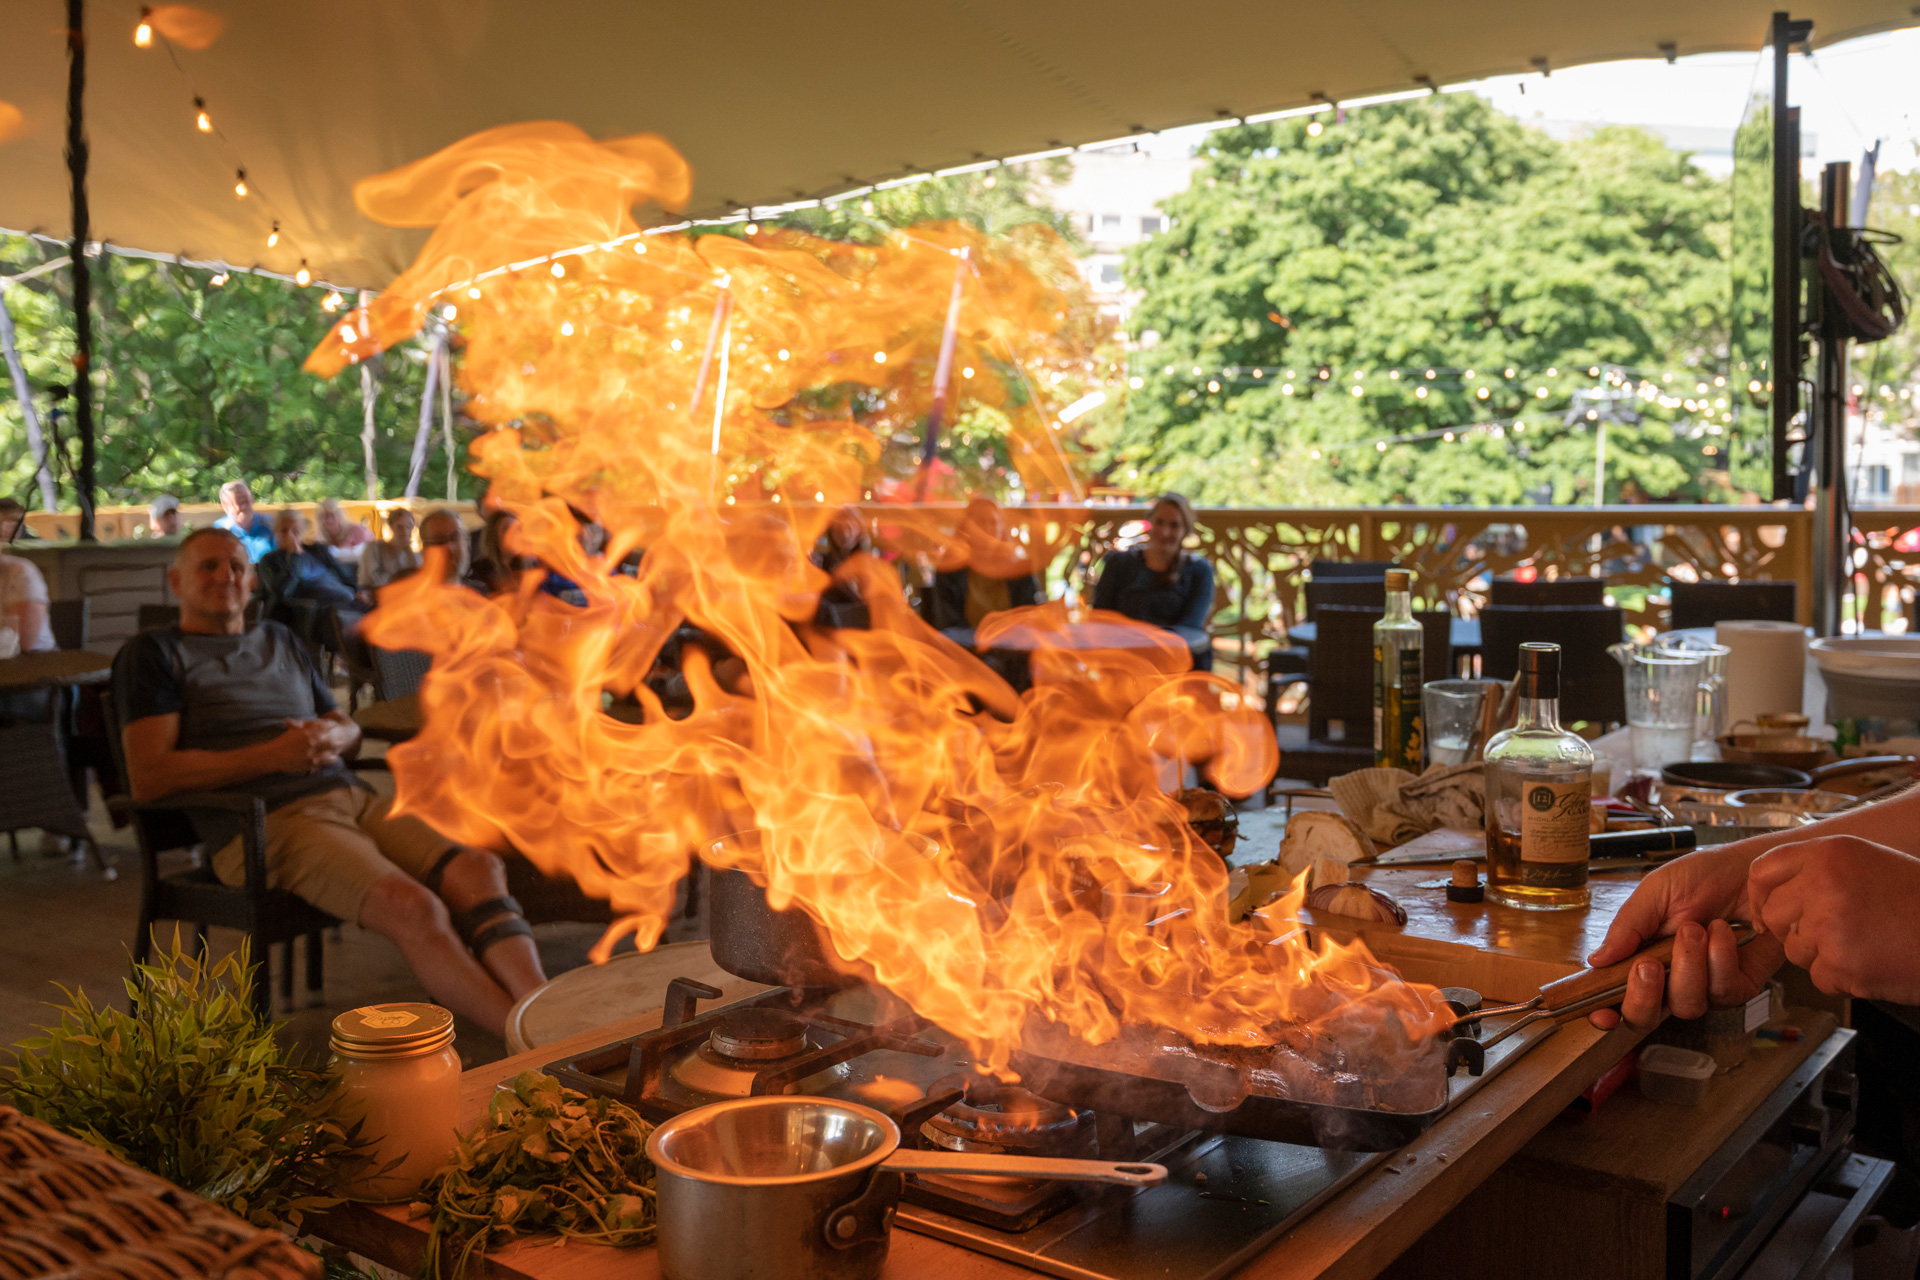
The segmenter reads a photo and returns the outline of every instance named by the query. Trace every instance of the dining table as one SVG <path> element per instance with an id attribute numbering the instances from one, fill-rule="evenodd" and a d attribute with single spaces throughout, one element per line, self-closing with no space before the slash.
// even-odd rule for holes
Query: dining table
<path id="1" fill-rule="evenodd" d="M 42 685 L 78 686 L 104 683 L 111 678 L 112 656 L 83 649 L 26 653 L 0 660 L 0 693 L 14 692 Z"/>

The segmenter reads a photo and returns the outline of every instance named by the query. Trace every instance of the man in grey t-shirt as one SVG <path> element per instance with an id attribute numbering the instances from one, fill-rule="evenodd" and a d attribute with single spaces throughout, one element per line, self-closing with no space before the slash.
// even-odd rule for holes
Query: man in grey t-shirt
<path id="1" fill-rule="evenodd" d="M 168 578 L 182 608 L 179 625 L 135 636 L 114 660 L 114 688 L 132 795 L 142 802 L 193 789 L 241 791 L 261 798 L 267 807 L 265 858 L 269 883 L 393 940 L 434 999 L 500 1035 L 514 1001 L 546 980 L 529 929 L 506 888 L 503 864 L 495 854 L 458 846 L 415 818 L 389 815 L 389 801 L 374 794 L 342 763 L 358 750 L 361 731 L 337 706 L 302 645 L 279 623 L 243 623 L 254 572 L 242 541 L 226 530 L 202 529 L 182 540 Z M 201 812 L 194 819 L 220 879 L 236 885 L 244 880 L 240 824 L 230 815 Z"/>

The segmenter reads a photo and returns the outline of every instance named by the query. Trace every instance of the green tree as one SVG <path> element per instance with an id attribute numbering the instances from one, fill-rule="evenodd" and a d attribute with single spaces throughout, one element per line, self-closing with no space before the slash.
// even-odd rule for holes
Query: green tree
<path id="1" fill-rule="evenodd" d="M 1166 203 L 1171 228 L 1133 251 L 1128 280 L 1145 295 L 1130 321 L 1139 350 L 1126 414 L 1105 420 L 1097 444 L 1114 479 L 1177 487 L 1211 503 L 1486 503 L 1591 501 L 1596 435 L 1584 412 L 1609 413 L 1605 403 L 1574 396 L 1600 389 L 1615 397 L 1608 441 L 1607 493 L 1691 499 L 1726 491 L 1699 477 L 1726 405 L 1712 405 L 1726 344 L 1726 188 L 1642 131 L 1612 127 L 1566 144 L 1520 125 L 1468 93 L 1368 109 L 1318 128 L 1298 119 L 1211 134 L 1191 188 Z M 1619 388 L 1588 375 L 1593 368 L 1700 372 L 1649 388 L 1635 372 Z M 1437 433 L 1519 418 L 1521 429 L 1460 430 L 1451 444 Z"/>
<path id="2" fill-rule="evenodd" d="M 104 254 L 92 260 L 95 298 L 95 374 L 98 500 L 104 505 L 170 492 L 187 501 L 209 501 L 228 478 L 247 478 L 264 501 L 365 494 L 360 380 L 353 372 L 325 383 L 300 370 L 301 362 L 339 316 L 322 308 L 325 291 L 235 272 L 216 285 L 214 272 Z M 71 275 L 63 268 L 6 290 L 24 364 L 46 421 L 50 387 L 72 381 Z M 409 342 L 372 362 L 377 378 L 375 453 L 383 497 L 403 493 L 424 383 L 425 347 Z M 0 378 L 0 490 L 37 508 L 33 467 L 12 382 Z M 50 424 L 58 434 L 55 467 L 63 507 L 76 501 L 73 475 L 79 452 L 69 417 L 62 414 Z M 50 247 L 18 238 L 0 240 L 0 272 L 11 275 L 55 255 Z M 443 484 L 437 443 L 422 490 L 441 493 Z"/>

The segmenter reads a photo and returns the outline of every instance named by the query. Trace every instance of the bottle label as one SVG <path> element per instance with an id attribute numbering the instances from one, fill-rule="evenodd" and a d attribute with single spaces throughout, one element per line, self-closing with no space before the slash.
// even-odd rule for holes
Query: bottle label
<path id="1" fill-rule="evenodd" d="M 1401 768 L 1416 773 L 1421 771 L 1424 747 L 1421 732 L 1420 693 L 1423 669 L 1421 649 L 1417 645 L 1403 647 L 1377 644 L 1374 648 L 1374 737 L 1376 766 Z"/>
<path id="2" fill-rule="evenodd" d="M 1591 781 L 1583 775 L 1577 782 L 1552 782 L 1541 780 L 1524 780 L 1521 785 L 1519 859 L 1524 863 L 1585 863 L 1589 857 L 1589 813 L 1591 801 Z"/>

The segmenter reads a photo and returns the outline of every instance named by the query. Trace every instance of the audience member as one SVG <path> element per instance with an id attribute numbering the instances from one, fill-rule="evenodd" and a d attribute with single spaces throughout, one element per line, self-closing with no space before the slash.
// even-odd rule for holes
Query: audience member
<path id="1" fill-rule="evenodd" d="M 1156 498 L 1151 509 L 1147 541 L 1137 548 L 1111 551 L 1103 560 L 1092 607 L 1115 611 L 1133 619 L 1170 630 L 1183 631 L 1195 653 L 1195 669 L 1211 670 L 1212 654 L 1204 640 L 1205 626 L 1214 606 L 1215 580 L 1211 565 L 1202 557 L 1185 552 L 1184 544 L 1197 528 L 1192 506 L 1182 494 L 1168 492 Z"/>
<path id="2" fill-rule="evenodd" d="M 21 540 L 32 540 L 35 536 L 26 523 L 26 509 L 19 501 L 10 497 L 0 497 L 0 544 L 9 544 Z"/>
<path id="3" fill-rule="evenodd" d="M 219 491 L 219 500 L 225 514 L 214 522 L 214 527 L 233 533 L 242 543 L 252 561 L 256 563 L 276 548 L 273 526 L 266 516 L 255 511 L 253 494 L 244 480 L 232 480 L 223 484 Z"/>
<path id="4" fill-rule="evenodd" d="M 420 524 L 423 553 L 434 547 L 444 548 L 446 556 L 442 569 L 443 581 L 458 582 L 466 578 L 468 569 L 468 541 L 460 518 L 452 511 L 443 508 L 430 511 Z"/>
<path id="5" fill-rule="evenodd" d="M 411 511 L 404 507 L 395 507 L 387 512 L 388 539 L 368 544 L 360 554 L 358 569 L 359 586 L 367 590 L 375 589 L 419 568 L 422 561 L 421 553 L 413 549 L 415 522 Z"/>
<path id="6" fill-rule="evenodd" d="M 545 981 L 530 929 L 507 890 L 499 857 L 450 842 L 414 817 L 400 817 L 344 765 L 360 747 L 360 730 L 336 705 L 303 645 L 277 622 L 245 627 L 244 613 L 254 574 L 242 542 L 226 530 L 190 532 L 178 550 L 167 578 L 182 607 L 178 625 L 136 635 L 114 660 L 114 689 L 133 798 L 150 802 L 177 791 L 230 790 L 257 796 L 267 806 L 265 853 L 267 881 L 344 920 L 355 921 L 394 941 L 433 999 L 500 1036 L 513 1002 Z M 197 810 L 192 816 L 219 878 L 230 885 L 244 881 L 241 827 L 235 814 Z"/>
<path id="7" fill-rule="evenodd" d="M 48 622 L 48 591 L 40 569 L 31 561 L 5 550 L 0 550 L 0 626 L 11 629 L 18 645 L 9 645 L 0 640 L 0 655 L 12 656 L 8 649 L 18 652 L 50 651 L 57 647 Z"/>
<path id="8" fill-rule="evenodd" d="M 318 504 L 317 519 L 320 541 L 328 547 L 338 561 L 356 565 L 366 547 L 375 541 L 372 532 L 363 525 L 347 518 L 337 498 L 327 496 Z"/>
<path id="9" fill-rule="evenodd" d="M 326 543 L 304 542 L 305 520 L 296 509 L 284 509 L 277 514 L 273 527 L 276 547 L 258 562 L 258 575 L 272 605 L 288 599 L 309 599 L 324 605 L 351 606 L 358 603 L 355 584 L 347 569 L 337 563 Z"/>
<path id="10" fill-rule="evenodd" d="M 935 573 L 932 586 L 931 619 L 934 626 L 965 647 L 972 648 L 974 630 L 984 616 L 1010 608 L 1035 605 L 1041 597 L 1040 583 L 1024 548 L 1006 538 L 1002 512 L 992 500 L 980 496 L 970 501 L 956 533 L 957 553 L 964 565 Z"/>
<path id="11" fill-rule="evenodd" d="M 153 499 L 148 506 L 150 535 L 157 538 L 177 538 L 181 532 L 180 502 L 176 496 L 163 494 Z"/>
<path id="12" fill-rule="evenodd" d="M 485 594 L 492 595 L 517 590 L 522 571 L 538 567 L 538 561 L 519 553 L 518 519 L 509 511 L 497 508 L 487 516 L 480 534 L 478 555 L 472 560 L 466 579 L 468 584 Z"/>

